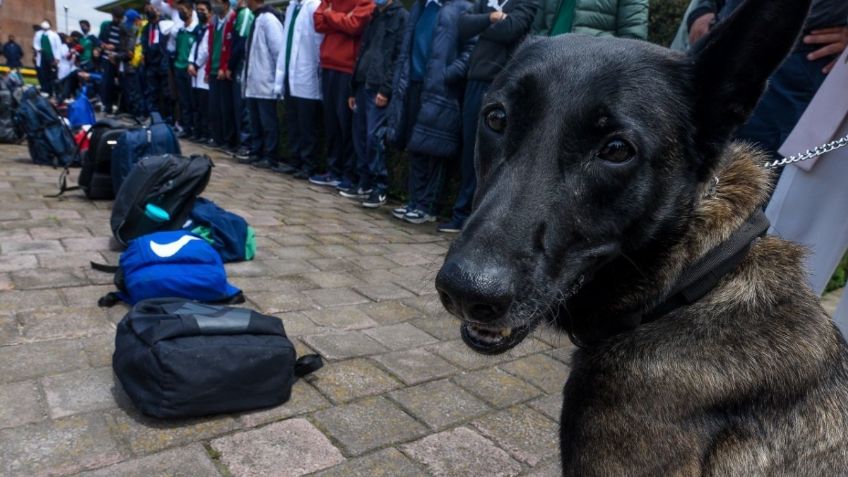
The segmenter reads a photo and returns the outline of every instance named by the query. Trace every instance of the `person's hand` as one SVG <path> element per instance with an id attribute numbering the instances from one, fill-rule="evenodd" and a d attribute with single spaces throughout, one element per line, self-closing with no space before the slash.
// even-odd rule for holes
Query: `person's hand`
<path id="1" fill-rule="evenodd" d="M 227 78 L 223 69 L 219 69 L 217 74 L 216 77 L 219 80 L 223 80 Z"/>
<path id="2" fill-rule="evenodd" d="M 689 41 L 690 45 L 696 42 L 708 33 L 712 24 L 715 19 L 715 14 L 711 13 L 707 13 L 697 18 L 693 23 L 689 31 Z"/>
<path id="3" fill-rule="evenodd" d="M 115 46 L 111 44 L 107 43 L 106 43 L 102 45 L 106 50 L 111 51 L 115 49 Z"/>
<path id="4" fill-rule="evenodd" d="M 808 35 L 804 36 L 803 43 L 811 45 L 823 45 L 823 46 L 808 54 L 807 59 L 812 61 L 833 55 L 838 56 L 821 70 L 826 74 L 830 72 L 835 65 L 839 55 L 845 50 L 848 45 L 848 26 L 845 27 L 834 27 L 816 30 L 811 31 Z"/>
<path id="5" fill-rule="evenodd" d="M 504 13 L 500 11 L 494 11 L 490 13 L 489 18 L 491 23 L 496 23 L 503 20 L 508 16 Z"/>
<path id="6" fill-rule="evenodd" d="M 225 72 L 224 70 L 224 76 L 226 80 L 232 80 L 232 73 L 230 70 L 226 70 Z"/>
<path id="7" fill-rule="evenodd" d="M 350 110 L 355 110 L 356 106 L 356 102 L 355 97 L 352 96 L 348 98 L 347 103 Z"/>
<path id="8" fill-rule="evenodd" d="M 387 106 L 389 101 L 389 99 L 381 94 L 379 93 L 378 93 L 375 98 L 375 103 L 378 108 L 383 108 Z"/>
<path id="9" fill-rule="evenodd" d="M 197 71 L 194 65 L 188 65 L 187 70 L 188 74 L 193 77 L 196 77 L 197 75 Z"/>

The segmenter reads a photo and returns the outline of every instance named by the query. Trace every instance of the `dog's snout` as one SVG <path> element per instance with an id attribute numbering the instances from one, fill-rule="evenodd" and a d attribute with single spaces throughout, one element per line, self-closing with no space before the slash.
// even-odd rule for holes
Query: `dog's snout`
<path id="1" fill-rule="evenodd" d="M 514 299 L 511 272 L 505 267 L 489 264 L 478 264 L 468 260 L 454 260 L 448 259 L 438 274 L 436 280 L 436 286 L 442 302 L 446 309 L 453 314 L 467 320 L 485 324 L 494 322 L 506 315 Z"/>

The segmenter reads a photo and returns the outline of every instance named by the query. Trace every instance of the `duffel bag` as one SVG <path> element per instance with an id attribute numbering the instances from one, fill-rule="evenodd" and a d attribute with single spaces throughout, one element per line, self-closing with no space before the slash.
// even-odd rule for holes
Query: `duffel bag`
<path id="1" fill-rule="evenodd" d="M 182 300 L 161 299 L 139 302 L 118 324 L 113 359 L 113 370 L 133 403 L 143 414 L 161 418 L 177 418 L 244 411 L 280 405 L 289 399 L 295 379 L 318 369 L 323 365 L 318 355 L 308 355 L 297 359 L 293 343 L 287 338 L 282 320 L 247 309 L 208 305 Z"/>

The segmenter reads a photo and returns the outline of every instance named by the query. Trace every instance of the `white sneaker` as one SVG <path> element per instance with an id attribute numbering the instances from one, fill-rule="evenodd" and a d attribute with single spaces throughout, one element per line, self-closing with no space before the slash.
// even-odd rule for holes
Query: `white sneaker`
<path id="1" fill-rule="evenodd" d="M 403 217 L 403 220 L 410 223 L 415 224 L 422 224 L 428 222 L 436 222 L 436 217 L 425 212 L 418 210 L 408 211 Z"/>

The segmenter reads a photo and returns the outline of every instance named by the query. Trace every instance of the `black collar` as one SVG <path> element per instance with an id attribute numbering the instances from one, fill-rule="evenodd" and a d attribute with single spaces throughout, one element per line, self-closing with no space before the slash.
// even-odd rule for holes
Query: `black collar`
<path id="1" fill-rule="evenodd" d="M 642 324 L 654 321 L 680 307 L 693 304 L 712 290 L 725 275 L 735 270 L 745 258 L 753 242 L 765 234 L 769 227 L 770 223 L 761 209 L 757 209 L 728 239 L 709 251 L 706 255 L 690 266 L 685 269 L 668 294 L 666 299 L 642 316 L 641 320 Z"/>

